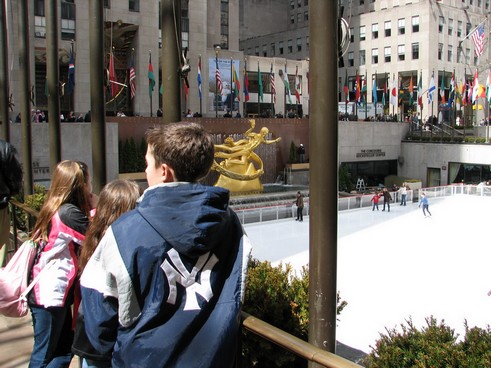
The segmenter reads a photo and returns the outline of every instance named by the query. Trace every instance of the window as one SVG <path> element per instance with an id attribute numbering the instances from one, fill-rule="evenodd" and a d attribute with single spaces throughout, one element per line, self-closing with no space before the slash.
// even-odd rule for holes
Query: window
<path id="1" fill-rule="evenodd" d="M 255 46 L 255 55 L 258 56 L 259 56 L 259 46 Z"/>
<path id="2" fill-rule="evenodd" d="M 462 37 L 462 33 L 463 25 L 462 21 L 458 21 L 457 30 L 457 34 L 458 38 Z"/>
<path id="3" fill-rule="evenodd" d="M 181 42 L 182 48 L 188 48 L 189 50 L 189 33 L 187 32 L 182 32 L 182 37 Z"/>
<path id="4" fill-rule="evenodd" d="M 298 23 L 302 22 L 303 16 L 303 14 L 299 12 L 298 14 L 297 12 L 297 23 Z"/>
<path id="5" fill-rule="evenodd" d="M 372 39 L 377 39 L 378 37 L 378 24 L 376 23 L 377 24 L 372 24 Z"/>
<path id="6" fill-rule="evenodd" d="M 276 53 L 275 48 L 275 43 L 271 43 L 270 48 L 271 52 L 271 56 L 275 56 Z"/>
<path id="7" fill-rule="evenodd" d="M 310 44 L 309 37 L 310 36 L 307 36 L 306 39 L 306 46 L 307 52 L 309 49 Z"/>
<path id="8" fill-rule="evenodd" d="M 309 15 L 308 11 L 305 11 L 304 14 L 304 20 L 306 23 L 309 19 Z"/>
<path id="9" fill-rule="evenodd" d="M 293 24 L 295 23 L 295 15 L 293 14 L 291 14 L 290 19 L 290 23 Z"/>
<path id="10" fill-rule="evenodd" d="M 354 28 L 350 28 L 350 42 L 353 43 L 354 41 Z"/>
<path id="11" fill-rule="evenodd" d="M 438 33 L 442 33 L 443 31 L 444 23 L 444 19 L 441 15 L 439 18 L 438 31 Z"/>
<path id="12" fill-rule="evenodd" d="M 353 67 L 354 65 L 354 52 L 350 51 L 349 53 L 348 51 L 348 65 L 349 67 Z"/>
<path id="13" fill-rule="evenodd" d="M 405 20 L 406 19 L 402 18 L 398 20 L 398 34 L 400 35 L 404 35 L 405 33 Z"/>
<path id="14" fill-rule="evenodd" d="M 302 40 L 301 38 L 297 38 L 296 40 L 297 52 L 300 52 L 302 49 Z"/>
<path id="15" fill-rule="evenodd" d="M 366 27 L 364 26 L 360 26 L 359 29 L 359 33 L 360 41 L 364 41 L 366 38 Z"/>
<path id="16" fill-rule="evenodd" d="M 36 16 L 40 16 L 44 17 L 45 16 L 44 0 L 35 0 L 34 5 L 34 15 Z"/>
<path id="17" fill-rule="evenodd" d="M 412 19 L 412 32 L 415 33 L 419 32 L 419 16 L 413 16 Z"/>
<path id="18" fill-rule="evenodd" d="M 448 35 L 451 36 L 452 36 L 453 32 L 453 19 L 450 19 L 449 17 L 448 24 Z"/>
<path id="19" fill-rule="evenodd" d="M 267 57 L 267 46 L 265 43 L 262 47 L 262 55 L 263 57 Z"/>
<path id="20" fill-rule="evenodd" d="M 466 34 L 467 36 L 470 32 L 471 28 L 471 23 L 466 23 Z"/>
<path id="21" fill-rule="evenodd" d="M 291 39 L 287 41 L 288 53 L 292 53 L 293 51 L 293 46 L 292 41 Z"/>
<path id="22" fill-rule="evenodd" d="M 364 50 L 360 50 L 359 53 L 359 65 L 362 66 L 366 64 L 366 51 Z"/>
<path id="23" fill-rule="evenodd" d="M 290 0 L 290 8 L 293 9 L 295 8 L 295 0 Z"/>
<path id="24" fill-rule="evenodd" d="M 457 63 L 462 63 L 462 56 L 463 52 L 461 48 L 458 48 L 457 51 Z"/>
<path id="25" fill-rule="evenodd" d="M 398 60 L 400 61 L 404 61 L 405 59 L 405 45 L 398 45 Z"/>
<path id="26" fill-rule="evenodd" d="M 372 64 L 378 64 L 378 49 L 372 49 Z"/>
<path id="27" fill-rule="evenodd" d="M 229 4 L 228 0 L 221 0 L 220 3 L 220 30 L 221 28 L 220 37 L 220 45 L 222 49 L 228 49 L 229 47 Z M 256 55 L 260 55 L 257 52 Z"/>
<path id="28" fill-rule="evenodd" d="M 441 44 L 440 42 L 438 45 L 438 56 L 437 54 L 438 60 L 442 60 L 443 46 L 442 42 Z"/>
<path id="29" fill-rule="evenodd" d="M 297 6 L 299 9 L 302 5 L 302 0 L 297 0 Z"/>
<path id="30" fill-rule="evenodd" d="M 485 2 L 485 9 L 488 10 L 490 6 L 490 2 L 491 1 L 487 0 Z"/>
<path id="31" fill-rule="evenodd" d="M 104 0 L 104 8 L 110 8 L 110 0 Z"/>
<path id="32" fill-rule="evenodd" d="M 390 37 L 391 35 L 391 21 L 387 21 L 384 23 L 385 37 Z"/>
<path id="33" fill-rule="evenodd" d="M 385 47 L 384 50 L 384 60 L 386 63 L 390 63 L 391 61 L 391 47 Z"/>
<path id="34" fill-rule="evenodd" d="M 129 0 L 129 11 L 139 12 L 139 0 Z"/>
<path id="35" fill-rule="evenodd" d="M 413 43 L 412 46 L 412 59 L 414 60 L 419 59 L 419 43 Z"/>
<path id="36" fill-rule="evenodd" d="M 46 36 L 46 18 L 43 16 L 35 16 L 34 18 L 35 25 L 34 23 L 35 29 L 35 37 L 38 38 L 45 38 Z"/>
<path id="37" fill-rule="evenodd" d="M 75 39 L 75 18 L 76 20 L 75 13 L 75 4 L 67 2 L 61 2 L 61 38 L 64 40 L 70 40 Z"/>
<path id="38" fill-rule="evenodd" d="M 283 41 L 279 41 L 279 54 L 282 55 L 284 54 L 284 43 Z"/>

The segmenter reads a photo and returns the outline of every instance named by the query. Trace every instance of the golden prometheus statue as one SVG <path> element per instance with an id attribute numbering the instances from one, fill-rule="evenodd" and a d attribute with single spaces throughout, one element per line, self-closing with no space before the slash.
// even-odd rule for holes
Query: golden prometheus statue
<path id="1" fill-rule="evenodd" d="M 215 145 L 215 158 L 212 169 L 218 172 L 220 175 L 215 185 L 229 189 L 233 193 L 262 192 L 263 188 L 259 178 L 264 174 L 263 161 L 254 151 L 260 144 L 270 144 L 278 142 L 281 138 L 273 140 L 266 140 L 266 137 L 269 132 L 268 128 L 263 127 L 258 134 L 253 132 L 255 125 L 255 120 L 251 119 L 250 122 L 251 127 L 244 134 L 244 139 L 234 141 L 232 137 L 225 138 L 224 144 L 219 145 Z"/>

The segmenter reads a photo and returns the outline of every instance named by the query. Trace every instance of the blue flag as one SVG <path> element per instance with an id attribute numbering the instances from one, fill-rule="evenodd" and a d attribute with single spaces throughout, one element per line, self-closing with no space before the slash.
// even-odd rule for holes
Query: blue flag
<path id="1" fill-rule="evenodd" d="M 68 79 L 66 95 L 72 95 L 75 85 L 75 67 L 73 55 L 73 44 L 70 50 L 69 64 L 68 71 Z"/>

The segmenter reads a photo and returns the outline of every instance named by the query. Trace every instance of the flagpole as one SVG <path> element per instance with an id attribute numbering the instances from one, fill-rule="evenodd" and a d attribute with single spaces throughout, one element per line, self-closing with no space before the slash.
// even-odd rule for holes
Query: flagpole
<path id="1" fill-rule="evenodd" d="M 244 81 L 243 79 L 244 87 L 243 85 L 244 91 L 248 88 L 246 84 L 246 80 L 247 66 L 247 61 L 248 60 L 244 59 Z M 247 117 L 247 105 L 246 96 L 244 93 L 243 110 L 244 117 Z M 247 92 L 248 94 L 248 89 Z"/>
<path id="2" fill-rule="evenodd" d="M 152 92 L 154 91 L 150 91 L 149 95 L 150 99 L 150 116 L 153 117 L 153 107 Z M 149 59 L 151 62 L 151 50 L 149 50 Z"/>
<path id="3" fill-rule="evenodd" d="M 258 117 L 260 116 L 260 92 L 259 87 L 262 83 L 261 76 L 259 66 L 259 60 L 257 61 L 258 73 L 258 92 L 257 99 Z"/>
<path id="4" fill-rule="evenodd" d="M 365 104 L 365 119 L 366 121 L 368 117 L 367 114 L 367 92 L 368 88 L 367 79 L 367 71 L 366 71 L 364 83 L 365 83 L 365 102 L 364 100 Z"/>
<path id="5" fill-rule="evenodd" d="M 377 91 L 377 74 L 375 71 L 375 76 L 373 81 L 374 85 L 373 87 L 372 85 L 372 91 L 375 90 L 375 97 L 376 97 Z M 374 104 L 375 114 L 375 121 L 377 118 L 377 103 L 376 98 L 374 99 L 373 92 L 372 93 L 372 100 L 374 100 L 375 100 Z"/>
<path id="6" fill-rule="evenodd" d="M 275 117 L 274 100 L 275 96 L 274 96 L 271 84 L 271 79 L 274 79 L 273 69 L 273 65 L 271 62 L 271 66 L 270 83 L 270 89 L 272 93 L 271 96 L 271 117 Z"/>
<path id="7" fill-rule="evenodd" d="M 215 72 L 215 106 L 216 118 L 218 118 L 218 85 L 217 72 Z M 218 54 L 219 46 L 216 46 L 215 48 L 216 62 L 216 68 L 218 68 Z"/>

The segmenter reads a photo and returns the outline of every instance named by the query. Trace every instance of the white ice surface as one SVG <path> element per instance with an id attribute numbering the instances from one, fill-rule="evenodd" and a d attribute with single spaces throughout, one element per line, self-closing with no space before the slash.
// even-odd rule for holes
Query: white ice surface
<path id="1" fill-rule="evenodd" d="M 337 340 L 352 347 L 368 352 L 386 328 L 400 328 L 400 324 L 411 318 L 417 328 L 425 327 L 425 318 L 432 316 L 454 329 L 462 337 L 464 333 L 464 320 L 470 327 L 477 326 L 485 329 L 491 319 L 491 298 L 486 294 L 491 288 L 491 247 L 490 240 L 491 218 L 491 198 L 461 195 L 452 197 L 429 199 L 432 218 L 425 218 L 415 202 L 404 207 L 394 203 L 391 207 L 391 212 L 375 211 L 364 209 L 340 212 L 338 219 L 338 241 L 337 286 L 341 296 L 348 304 L 339 317 L 336 333 Z M 289 219 L 246 225 L 245 228 L 253 244 L 253 256 L 258 259 L 271 261 L 274 266 L 282 261 L 298 269 L 309 263 L 309 219 L 307 215 L 302 223 Z"/>

